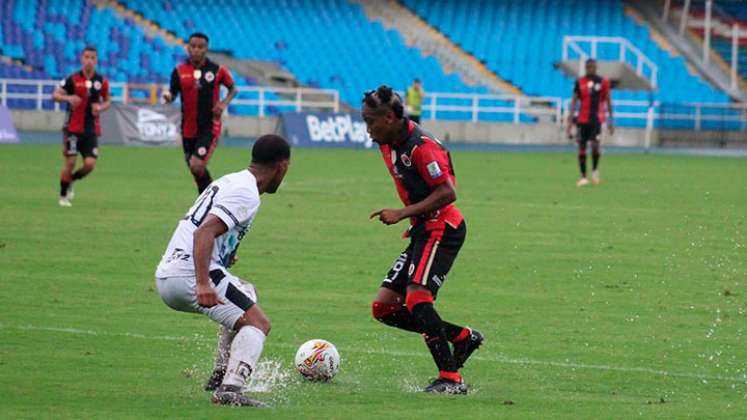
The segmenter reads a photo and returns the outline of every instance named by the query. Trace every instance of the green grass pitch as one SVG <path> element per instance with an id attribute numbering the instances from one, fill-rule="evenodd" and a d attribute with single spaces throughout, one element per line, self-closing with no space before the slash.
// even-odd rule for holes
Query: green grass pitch
<path id="1" fill-rule="evenodd" d="M 479 328 L 488 340 L 462 371 L 472 391 L 461 397 L 424 395 L 415 391 L 437 373 L 421 338 L 380 325 L 370 317 L 370 303 L 384 274 L 406 243 L 399 238 L 405 223 L 389 228 L 366 218 L 377 207 L 400 205 L 378 152 L 295 149 L 290 171 L 278 195 L 266 196 L 252 231 L 244 240 L 234 273 L 257 284 L 260 303 L 274 324 L 263 355 L 265 374 L 256 386 L 272 389 L 255 395 L 274 407 L 262 411 L 215 407 L 201 388 L 211 366 L 217 327 L 205 317 L 172 311 L 163 304 L 154 288 L 153 272 L 177 221 L 195 199 L 194 186 L 177 149 L 105 147 L 94 175 L 78 184 L 73 208 L 58 208 L 59 145 L 0 146 L 0 300 L 0 418 L 454 418 L 747 418 L 747 164 L 746 160 L 609 154 L 602 159 L 603 185 L 577 190 L 574 155 L 453 152 L 458 178 L 458 202 L 468 221 L 468 238 L 436 304 L 443 318 Z M 310 338 L 325 338 L 337 345 L 342 357 L 342 370 L 331 384 L 305 384 L 291 368 L 296 347 Z M 216 177 L 245 167 L 250 154 L 247 148 L 219 148 L 209 168 Z"/>

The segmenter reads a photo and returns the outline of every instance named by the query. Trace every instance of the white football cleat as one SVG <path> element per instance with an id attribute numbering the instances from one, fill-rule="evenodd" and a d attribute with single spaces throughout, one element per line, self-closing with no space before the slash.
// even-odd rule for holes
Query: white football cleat
<path id="1" fill-rule="evenodd" d="M 583 187 L 588 185 L 589 184 L 589 180 L 586 178 L 581 178 L 576 184 L 577 187 Z"/>
<path id="2" fill-rule="evenodd" d="M 599 185 L 601 182 L 601 178 L 599 172 L 599 170 L 594 170 L 592 173 L 592 181 L 594 185 Z"/>
<path id="3" fill-rule="evenodd" d="M 68 198 L 69 197 L 60 197 L 58 203 L 61 207 L 71 207 L 72 205 Z"/>

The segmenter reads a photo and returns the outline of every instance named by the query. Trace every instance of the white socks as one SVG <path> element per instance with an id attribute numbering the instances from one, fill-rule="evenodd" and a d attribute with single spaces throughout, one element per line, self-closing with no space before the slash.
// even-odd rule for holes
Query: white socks
<path id="1" fill-rule="evenodd" d="M 228 363 L 232 341 L 237 332 L 224 326 L 220 326 L 219 335 L 218 347 L 215 358 L 214 366 L 213 370 L 215 371 L 226 370 Z"/>
<path id="2" fill-rule="evenodd" d="M 236 333 L 231 345 L 226 374 L 223 381 L 223 385 L 230 385 L 243 387 L 247 379 L 255 369 L 263 348 L 264 342 L 266 337 L 262 331 L 255 327 L 251 326 L 244 326 Z"/>

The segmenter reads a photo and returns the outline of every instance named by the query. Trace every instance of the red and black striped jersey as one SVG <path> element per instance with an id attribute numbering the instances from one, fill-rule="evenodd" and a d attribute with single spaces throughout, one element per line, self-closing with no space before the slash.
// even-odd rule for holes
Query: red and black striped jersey
<path id="1" fill-rule="evenodd" d="M 230 89 L 234 86 L 234 81 L 228 69 L 207 59 L 200 68 L 196 68 L 189 62 L 179 64 L 172 72 L 170 84 L 170 91 L 173 98 L 180 94 L 182 98 L 182 136 L 188 138 L 192 138 L 202 135 L 211 135 L 213 124 L 213 107 L 220 99 L 220 85 L 225 86 Z"/>
<path id="2" fill-rule="evenodd" d="M 100 103 L 109 99 L 109 85 L 108 80 L 98 73 L 94 73 L 92 77 L 86 78 L 83 72 L 80 71 L 71 75 L 62 81 L 60 85 L 67 95 L 75 95 L 81 98 L 81 102 L 78 106 L 73 108 L 69 103 L 67 109 L 67 115 L 63 130 L 69 133 L 101 136 L 101 132 L 99 116 L 94 116 L 92 112 L 92 105 L 95 103 Z"/>
<path id="3" fill-rule="evenodd" d="M 394 181 L 400 198 L 406 206 L 424 200 L 438 186 L 448 181 L 456 186 L 455 173 L 449 152 L 440 142 L 420 128 L 417 124 L 405 118 L 401 139 L 397 144 L 381 144 L 380 148 L 384 161 Z M 445 222 L 456 229 L 463 220 L 463 216 L 459 209 L 453 204 L 449 204 L 431 214 L 423 215 L 411 219 L 411 224 L 415 225 L 421 222 L 426 222 L 426 228 L 443 228 Z"/>
<path id="4" fill-rule="evenodd" d="M 610 94 L 610 80 L 596 75 L 592 76 L 585 76 L 576 80 L 574 87 L 574 93 L 580 101 L 580 109 L 577 118 L 577 123 L 583 124 L 592 123 L 604 123 L 606 119 L 606 102 Z"/>

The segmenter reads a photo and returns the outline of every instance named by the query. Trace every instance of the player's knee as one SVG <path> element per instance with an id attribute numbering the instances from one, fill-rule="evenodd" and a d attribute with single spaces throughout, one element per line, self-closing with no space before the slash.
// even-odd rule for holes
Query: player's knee
<path id="1" fill-rule="evenodd" d="M 389 315 L 396 312 L 400 310 L 402 306 L 401 304 L 396 304 L 388 303 L 377 301 L 372 301 L 372 314 L 373 318 L 381 322 Z"/>
<path id="2" fill-rule="evenodd" d="M 271 330 L 271 324 L 268 318 L 264 316 L 260 317 L 258 317 L 251 325 L 262 331 L 265 336 L 268 336 Z"/>
<path id="3" fill-rule="evenodd" d="M 433 302 L 433 297 L 430 291 L 426 289 L 415 289 L 417 290 L 408 291 L 405 301 L 405 303 L 409 311 L 412 313 L 414 308 L 418 305 L 423 303 L 432 304 Z"/>
<path id="4" fill-rule="evenodd" d="M 189 163 L 189 167 L 191 172 L 195 177 L 199 177 L 203 175 L 204 175 L 205 167 L 204 162 L 200 161 L 191 160 Z"/>

